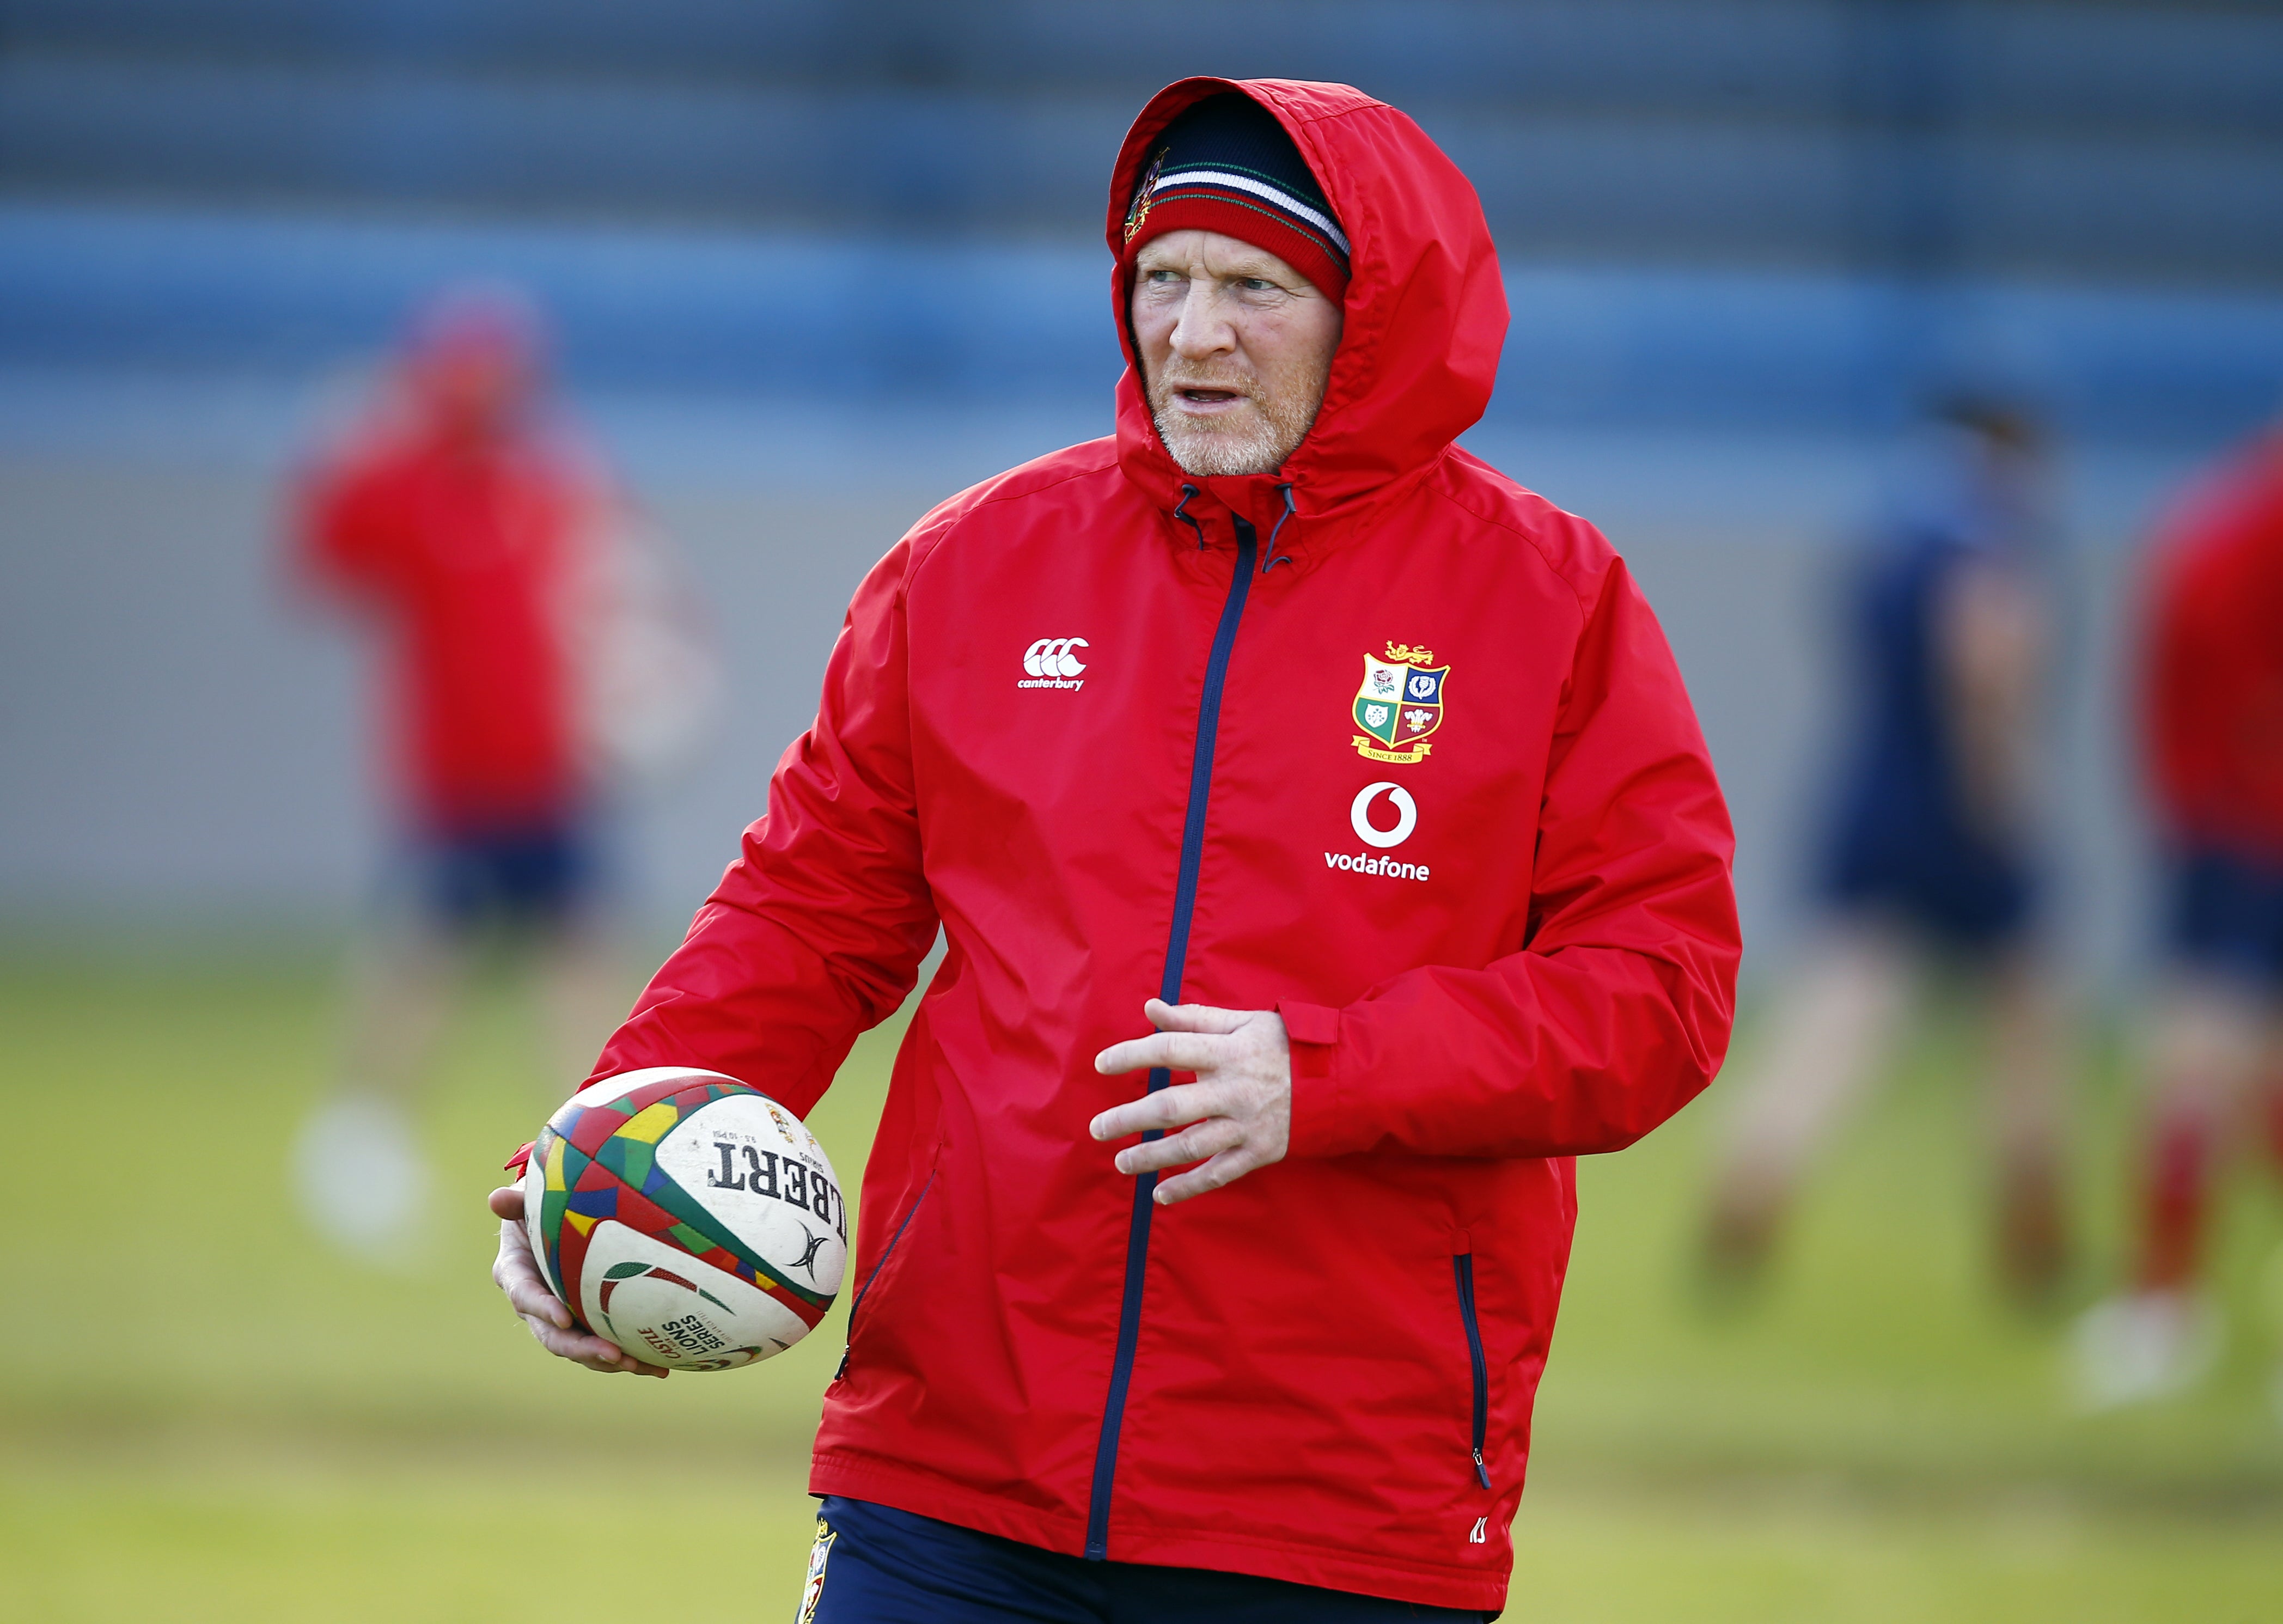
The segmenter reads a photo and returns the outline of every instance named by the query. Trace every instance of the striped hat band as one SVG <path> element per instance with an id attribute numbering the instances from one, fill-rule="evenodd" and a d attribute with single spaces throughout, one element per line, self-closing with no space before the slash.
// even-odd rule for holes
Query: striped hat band
<path id="1" fill-rule="evenodd" d="M 1131 199 L 1125 229 L 1125 259 L 1128 267 L 1147 240 L 1178 230 L 1204 230 L 1231 236 L 1274 254 L 1329 297 L 1343 298 L 1349 279 L 1351 243 L 1320 183 L 1289 133 L 1266 107 L 1240 92 L 1211 96 L 1188 108 L 1167 125 L 1157 152 Z"/>
<path id="2" fill-rule="evenodd" d="M 1226 166 L 1201 166 L 1162 172 L 1149 189 L 1153 207 L 1170 195 L 1193 189 L 1203 192 L 1220 188 L 1243 195 L 1229 199 L 1238 203 L 1255 199 L 1305 223 L 1344 257 L 1352 252 L 1348 238 L 1331 217 L 1282 189 L 1269 176 Z"/>

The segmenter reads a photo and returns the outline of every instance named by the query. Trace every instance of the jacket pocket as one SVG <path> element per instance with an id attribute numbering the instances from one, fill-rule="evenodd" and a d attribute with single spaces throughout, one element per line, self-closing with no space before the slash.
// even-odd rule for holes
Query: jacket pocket
<path id="1" fill-rule="evenodd" d="M 1452 1260 L 1457 1297 L 1468 1348 L 1471 1378 L 1470 1448 L 1473 1465 L 1481 1486 L 1485 1489 L 1492 1487 L 1484 1456 L 1489 1401 L 1487 1365 L 1477 1309 L 1473 1253 L 1455 1253 Z"/>
<path id="2" fill-rule="evenodd" d="M 920 1191 L 905 1213 L 872 1269 L 858 1290 L 851 1304 L 846 1342 L 842 1358 L 833 1378 L 836 1382 L 847 1375 L 860 1314 L 873 1287 L 877 1284 L 930 1193 L 936 1174 L 931 1170 Z"/>

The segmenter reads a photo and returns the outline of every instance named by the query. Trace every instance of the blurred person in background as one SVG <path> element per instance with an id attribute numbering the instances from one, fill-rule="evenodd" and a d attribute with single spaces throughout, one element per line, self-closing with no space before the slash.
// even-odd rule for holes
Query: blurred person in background
<path id="1" fill-rule="evenodd" d="M 355 1252 L 384 1256 L 407 1242 L 426 1180 L 410 1111 L 419 1080 L 456 996 L 490 947 L 505 949 L 535 970 L 552 1075 L 581 1076 L 626 1003 L 623 968 L 601 904 L 600 802 L 608 766 L 671 747 L 695 726 L 695 704 L 707 681 L 705 645 L 654 546 L 644 545 L 589 455 L 573 446 L 546 409 L 544 335 L 530 303 L 507 288 L 467 285 L 440 293 L 420 313 L 379 397 L 300 490 L 294 560 L 301 575 L 373 623 L 386 648 L 386 722 L 400 839 L 384 886 L 382 920 L 355 955 L 339 1085 L 307 1125 L 296 1153 L 299 1184 L 309 1217 L 323 1234 Z"/>
<path id="2" fill-rule="evenodd" d="M 1939 409 L 1878 524 L 1854 578 L 1847 646 L 1857 685 L 1839 793 L 1825 842 L 1818 890 L 1827 917 L 1804 972 L 1778 997 L 1757 1072 L 1737 1093 L 1703 1242 L 1712 1280 L 1733 1288 L 1759 1278 L 1809 1164 L 1887 1064 L 1928 967 L 1962 972 L 1991 1021 L 1991 1111 L 1999 1181 L 1998 1265 L 2007 1288 L 2029 1302 L 2047 1299 L 2061 1279 L 2068 1249 L 2061 1175 L 2065 1094 L 2056 981 L 2035 933 L 2037 858 L 2048 839 L 2033 809 L 2038 737 L 2051 651 L 2051 486 L 2041 432 L 2018 408 L 1962 398 Z"/>
<path id="3" fill-rule="evenodd" d="M 2158 525 L 2152 560 L 2140 698 L 2144 753 L 2169 869 L 2164 925 L 2168 972 L 2151 1024 L 2151 1087 L 2139 1151 L 2138 1251 L 2126 1290 L 2089 1311 L 2077 1326 L 2076 1373 L 2080 1400 L 2094 1409 L 2158 1398 L 2188 1388 L 2212 1367 L 2223 1327 L 2198 1283 L 2213 1186 L 2232 1150 L 2248 1138 L 2283 1158 L 2283 426 L 2276 426 L 2197 484 Z"/>

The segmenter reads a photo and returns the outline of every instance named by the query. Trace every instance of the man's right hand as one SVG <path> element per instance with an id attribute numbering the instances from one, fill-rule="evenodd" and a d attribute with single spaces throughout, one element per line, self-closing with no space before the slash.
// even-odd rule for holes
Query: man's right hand
<path id="1" fill-rule="evenodd" d="M 570 1310 L 548 1287 L 534 1258 L 523 1222 L 524 1197 L 519 1184 L 494 1189 L 487 1200 L 491 1212 L 502 1219 L 500 1245 L 491 1276 L 541 1346 L 552 1354 L 596 1371 L 630 1373 L 664 1378 L 669 1371 L 636 1360 L 609 1341 L 576 1331 Z"/>

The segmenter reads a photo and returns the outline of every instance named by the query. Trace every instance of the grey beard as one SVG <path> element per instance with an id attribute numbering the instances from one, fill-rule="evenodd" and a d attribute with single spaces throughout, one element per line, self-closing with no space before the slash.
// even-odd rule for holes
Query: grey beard
<path id="1" fill-rule="evenodd" d="M 1278 402 L 1254 399 L 1258 415 L 1242 434 L 1195 429 L 1178 418 L 1162 400 L 1153 402 L 1153 418 L 1161 439 L 1175 463 L 1187 472 L 1200 478 L 1229 477 L 1274 472 L 1305 439 L 1321 402 L 1321 383 L 1304 414 L 1280 410 Z"/>
<path id="2" fill-rule="evenodd" d="M 1187 472 L 1198 477 L 1227 477 L 1273 472 L 1297 442 L 1288 445 L 1273 423 L 1259 419 L 1244 434 L 1195 430 L 1162 408 L 1154 415 L 1160 436 L 1174 461 Z"/>

